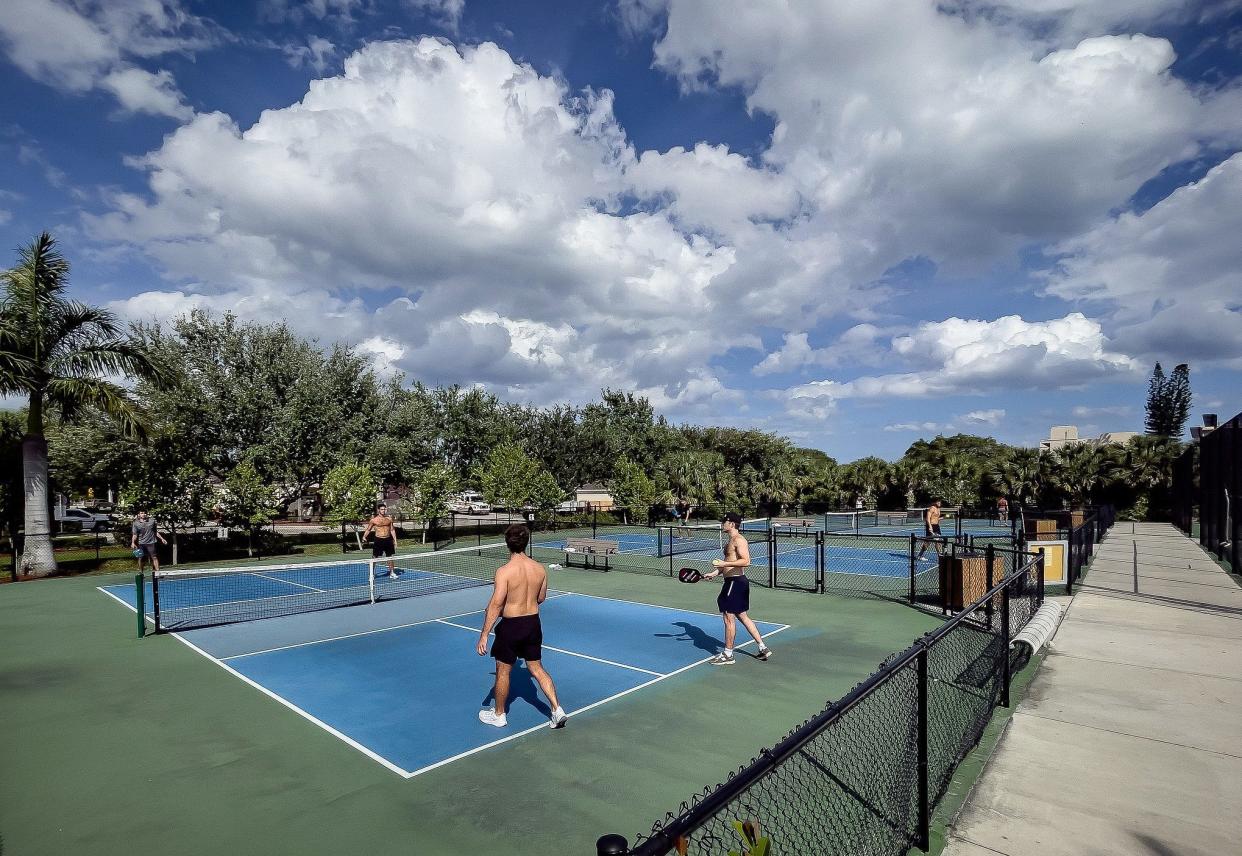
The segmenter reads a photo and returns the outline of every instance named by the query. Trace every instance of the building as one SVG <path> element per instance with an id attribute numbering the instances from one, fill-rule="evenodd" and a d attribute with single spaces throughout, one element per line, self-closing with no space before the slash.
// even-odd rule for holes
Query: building
<path id="1" fill-rule="evenodd" d="M 1118 444 L 1124 444 L 1134 437 L 1138 436 L 1138 432 L 1126 431 L 1105 432 L 1096 438 L 1080 438 L 1077 426 L 1054 426 L 1050 428 L 1049 437 L 1040 442 L 1040 451 L 1052 451 L 1081 442 L 1088 442 L 1095 445 Z"/>
<path id="2" fill-rule="evenodd" d="M 578 507 L 589 507 L 604 510 L 610 509 L 615 505 L 614 500 L 606 486 L 598 484 L 586 484 L 577 488 L 575 492 L 575 501 Z"/>

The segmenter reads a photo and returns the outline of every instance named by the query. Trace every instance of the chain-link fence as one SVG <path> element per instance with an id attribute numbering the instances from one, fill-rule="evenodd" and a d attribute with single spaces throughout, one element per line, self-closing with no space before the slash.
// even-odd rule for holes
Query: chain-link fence
<path id="1" fill-rule="evenodd" d="M 1042 602 L 1043 556 L 1027 561 L 938 629 L 890 659 L 873 675 L 798 727 L 717 786 L 705 788 L 659 822 L 631 850 L 620 835 L 600 838 L 600 854 L 719 856 L 751 851 L 766 839 L 768 852 L 804 856 L 836 854 L 903 854 L 912 847 L 928 850 L 931 812 L 946 790 L 957 766 L 979 740 L 995 706 L 1009 704 L 1009 686 L 1015 666 L 1010 644 Z"/>
<path id="2" fill-rule="evenodd" d="M 1242 513 L 1238 510 L 1239 497 L 1242 492 L 1242 413 L 1212 431 L 1202 431 L 1200 445 L 1200 543 L 1221 560 L 1227 562 L 1235 573 L 1242 572 Z"/>

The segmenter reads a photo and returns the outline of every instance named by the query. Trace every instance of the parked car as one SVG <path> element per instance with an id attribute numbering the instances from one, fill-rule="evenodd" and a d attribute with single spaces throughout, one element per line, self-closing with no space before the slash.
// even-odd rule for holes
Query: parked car
<path id="1" fill-rule="evenodd" d="M 467 514 L 471 513 L 471 504 L 460 497 L 452 497 L 447 503 L 447 507 L 450 512 L 460 514 Z"/>
<path id="2" fill-rule="evenodd" d="M 112 523 L 111 515 L 93 512 L 83 508 L 71 507 L 62 511 L 58 510 L 55 515 L 56 520 L 60 523 L 63 530 L 70 531 L 100 531 L 109 528 Z"/>

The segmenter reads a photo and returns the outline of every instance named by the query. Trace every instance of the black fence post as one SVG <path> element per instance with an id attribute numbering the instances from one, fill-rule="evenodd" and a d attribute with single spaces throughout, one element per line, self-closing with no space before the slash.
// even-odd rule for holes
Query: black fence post
<path id="1" fill-rule="evenodd" d="M 1002 590 L 1001 615 L 1001 630 L 1002 642 L 1001 649 L 1003 681 L 1002 686 L 1001 702 L 1002 706 L 1008 708 L 1010 704 L 1010 693 L 1011 671 L 1009 651 L 1010 635 L 1010 585 L 1006 584 Z"/>
<path id="2" fill-rule="evenodd" d="M 1043 552 L 1040 552 L 1036 561 L 1037 583 L 1037 601 L 1036 608 L 1043 605 L 1045 594 L 1045 556 Z M 1021 561 L 1020 556 L 1014 556 L 1017 562 Z"/>
<path id="3" fill-rule="evenodd" d="M 597 856 L 626 856 L 629 852 L 628 842 L 626 838 L 617 834 L 610 834 L 600 837 L 597 841 Z"/>
<path id="4" fill-rule="evenodd" d="M 990 591 L 995 584 L 995 549 L 993 544 L 989 543 L 985 549 L 986 581 L 986 591 Z M 991 627 L 994 614 L 993 599 L 989 597 L 985 606 L 985 611 L 988 626 Z"/>
<path id="5" fill-rule="evenodd" d="M 925 643 L 917 656 L 917 755 L 918 817 L 917 845 L 921 851 L 928 852 L 930 844 L 930 817 L 931 811 L 929 790 L 928 731 L 928 649 Z"/>
<path id="6" fill-rule="evenodd" d="M 342 554 L 347 553 L 346 526 L 345 522 L 342 519 L 341 526 L 341 544 Z"/>
<path id="7" fill-rule="evenodd" d="M 909 558 L 909 599 L 912 606 L 916 601 L 916 559 L 915 550 L 917 542 L 917 536 L 913 531 L 910 535 Z"/>

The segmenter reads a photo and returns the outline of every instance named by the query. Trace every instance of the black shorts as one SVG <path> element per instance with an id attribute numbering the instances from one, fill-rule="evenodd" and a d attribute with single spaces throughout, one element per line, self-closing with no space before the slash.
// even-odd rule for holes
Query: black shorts
<path id="1" fill-rule="evenodd" d="M 393 556 L 395 552 L 395 541 L 393 537 L 381 538 L 376 537 L 373 542 L 373 557 Z"/>
<path id="2" fill-rule="evenodd" d="M 514 618 L 502 618 L 495 628 L 495 637 L 491 650 L 492 657 L 498 661 L 512 666 L 518 658 L 528 661 L 539 661 L 541 657 L 542 632 L 539 614 L 533 614 Z"/>
<path id="3" fill-rule="evenodd" d="M 749 611 L 749 579 L 743 575 L 725 578 L 721 591 L 718 596 L 717 601 L 720 612 L 737 615 Z"/>
<path id="4" fill-rule="evenodd" d="M 938 538 L 943 537 L 940 533 L 940 524 L 938 523 L 934 526 L 928 526 L 926 531 L 923 536 L 925 538 L 930 538 L 934 537 Z"/>

